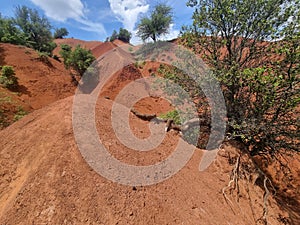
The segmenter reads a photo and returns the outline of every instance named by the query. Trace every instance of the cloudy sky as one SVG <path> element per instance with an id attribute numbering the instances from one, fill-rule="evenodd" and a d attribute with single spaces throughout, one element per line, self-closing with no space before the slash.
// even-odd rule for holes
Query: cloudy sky
<path id="1" fill-rule="evenodd" d="M 148 14 L 157 2 L 161 2 L 163 1 L 140 0 L 0 0 L 0 11 L 3 16 L 13 16 L 15 7 L 19 5 L 25 5 L 31 8 L 35 8 L 42 14 L 48 17 L 54 27 L 66 27 L 70 33 L 69 37 L 79 38 L 85 40 L 98 40 L 103 41 L 107 37 L 111 35 L 114 29 L 119 30 L 120 26 L 134 33 L 140 17 Z M 182 25 L 191 24 L 191 18 L 193 10 L 185 5 L 188 0 L 164 0 L 164 2 L 171 6 L 173 8 L 174 16 L 174 23 L 170 30 L 170 34 L 165 38 L 170 39 L 176 37 L 178 34 Z M 140 41 L 137 37 L 134 37 L 132 42 L 136 43 Z"/>

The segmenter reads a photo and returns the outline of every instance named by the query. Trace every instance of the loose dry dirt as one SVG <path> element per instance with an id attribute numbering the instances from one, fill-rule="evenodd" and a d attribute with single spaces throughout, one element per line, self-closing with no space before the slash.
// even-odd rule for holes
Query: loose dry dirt
<path id="1" fill-rule="evenodd" d="M 222 145 L 217 158 L 205 172 L 198 172 L 199 163 L 205 151 L 197 148 L 192 157 L 185 167 L 172 177 L 164 182 L 149 186 L 140 186 L 134 187 L 121 185 L 105 179 L 93 170 L 82 157 L 75 141 L 72 123 L 72 109 L 73 97 L 69 97 L 37 110 L 0 132 L 0 224 L 113 224 L 179 224 L 224 225 L 231 224 L 242 225 L 263 224 L 264 206 L 264 190 L 259 184 L 260 177 L 254 170 L 255 166 L 251 163 L 247 155 L 241 153 L 239 149 L 229 144 Z M 157 148 L 145 153 L 133 151 L 122 144 L 117 138 L 111 124 L 111 110 L 114 99 L 121 88 L 129 82 L 130 78 L 135 79 L 146 75 L 143 70 L 130 66 L 116 73 L 103 89 L 96 106 L 96 125 L 100 139 L 114 157 L 131 165 L 149 165 L 163 160 L 173 152 L 180 137 L 178 133 L 174 131 L 168 132 L 163 143 Z M 292 214 L 284 208 L 270 195 L 267 201 L 267 216 L 268 224 L 291 224 L 291 217 L 297 225 L 297 214 Z M 166 100 L 155 97 L 147 97 L 136 103 L 134 107 L 144 113 L 161 113 L 169 111 L 173 107 Z M 130 126 L 136 136 L 140 138 L 147 138 L 150 134 L 147 121 L 143 121 L 130 113 Z M 231 173 L 236 164 L 239 154 L 242 154 L 240 168 L 246 172 L 240 172 L 238 179 L 238 187 L 225 189 L 231 180 Z M 143 67 L 146 72 L 151 66 L 154 71 L 157 65 Z M 297 161 L 293 161 L 295 166 L 299 165 Z M 222 189 L 226 195 L 227 199 L 223 196 Z M 299 159 L 299 155 L 293 156 Z"/>
<path id="2" fill-rule="evenodd" d="M 0 154 L 0 174 L 1 178 L 0 193 L 0 224 L 7 224 L 240 224 L 254 224 L 263 214 L 263 191 L 257 186 L 251 183 L 241 182 L 242 187 L 238 202 L 228 194 L 232 202 L 232 206 L 225 201 L 221 190 L 228 184 L 230 172 L 233 166 L 228 164 L 228 158 L 225 153 L 205 172 L 198 172 L 199 162 L 203 154 L 203 150 L 197 150 L 187 165 L 171 179 L 152 186 L 135 188 L 117 184 L 105 179 L 93 171 L 82 158 L 74 140 L 72 125 L 72 96 L 34 112 L 1 132 L 0 137 L 0 146 L 2 146 Z M 145 157 L 139 156 L 138 164 L 147 164 L 166 156 L 176 145 L 176 141 L 169 142 Z M 281 211 L 275 202 L 270 197 L 268 218 L 271 224 L 282 224 L 277 219 L 284 218 L 288 215 Z M 107 127 L 108 120 L 105 120 L 112 101 L 102 98 L 97 124 L 101 127 Z M 123 158 L 127 163 L 133 164 L 137 163 L 135 156 L 127 152 L 125 160 L 123 149 L 112 153 L 117 158 Z M 104 142 L 114 145 L 115 141 L 114 134 L 110 129 L 106 129 Z M 225 146 L 222 152 L 230 152 L 232 158 L 236 157 L 235 149 L 231 146 Z M 135 132 L 141 133 L 144 129 L 143 125 L 139 127 L 139 122 L 135 122 Z M 178 137 L 177 133 L 169 133 L 170 139 L 175 141 Z"/>

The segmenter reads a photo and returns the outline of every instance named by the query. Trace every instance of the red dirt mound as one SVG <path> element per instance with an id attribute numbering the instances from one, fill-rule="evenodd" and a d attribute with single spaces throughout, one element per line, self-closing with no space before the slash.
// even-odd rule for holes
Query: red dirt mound
<path id="1" fill-rule="evenodd" d="M 42 57 L 35 51 L 26 47 L 7 44 L 0 44 L 0 50 L 1 54 L 0 61 L 0 66 L 6 65 L 13 66 L 13 67 L 18 78 L 19 85 L 17 89 L 13 92 L 3 88 L 0 89 L 1 95 L 12 99 L 18 106 L 22 106 L 27 111 L 38 109 L 48 104 L 64 98 L 73 94 L 75 89 L 68 71 L 65 69 L 63 64 L 49 57 Z M 1 106 L 6 107 L 4 102 L 2 102 Z"/>
<path id="2" fill-rule="evenodd" d="M 230 172 L 235 167 L 227 162 L 236 158 L 236 149 L 230 146 L 225 146 L 218 157 L 216 162 L 205 172 L 198 172 L 199 162 L 204 152 L 198 149 L 186 166 L 173 177 L 161 183 L 144 187 L 136 187 L 124 186 L 107 180 L 93 171 L 82 157 L 75 143 L 72 126 L 72 98 L 67 98 L 34 112 L 6 129 L 0 132 L 0 175 L 1 179 L 0 188 L 0 224 L 148 224 L 237 224 L 260 224 L 263 213 L 263 191 L 252 183 L 240 179 L 238 201 L 227 192 L 230 202 L 226 202 L 222 194 L 222 189 L 228 185 Z M 138 163 L 130 154 L 138 154 L 133 151 L 124 153 L 126 149 L 116 142 L 107 118 L 112 102 L 103 98 L 99 100 L 96 122 L 98 127 L 105 130 L 101 137 L 105 145 L 112 149 L 112 154 L 117 158 L 131 164 L 147 164 L 165 157 L 175 148 L 178 137 L 172 132 L 167 134 L 168 142 L 144 157 L 140 154 Z M 273 199 L 269 196 L 268 213 L 267 218 L 270 224 L 281 224 L 287 215 L 280 210 Z M 135 126 L 135 132 L 140 133 L 144 131 L 136 121 Z M 114 144 L 118 147 L 119 151 L 114 151 Z"/>
<path id="3" fill-rule="evenodd" d="M 117 45 L 117 46 L 130 45 L 130 44 L 117 39 L 113 41 L 113 44 Z"/>
<path id="4" fill-rule="evenodd" d="M 103 43 L 91 49 L 92 52 L 95 57 L 97 58 L 109 51 L 117 47 L 118 46 L 110 42 L 106 42 L 104 43 Z"/>
<path id="5" fill-rule="evenodd" d="M 77 47 L 75 46 L 79 45 L 84 48 L 92 50 L 93 49 L 98 46 L 102 44 L 102 42 L 98 41 L 87 41 L 71 38 L 68 38 L 64 39 L 55 39 L 54 43 L 55 42 L 57 44 L 57 48 L 53 51 L 53 54 L 59 56 L 60 46 L 61 44 L 65 44 L 69 45 L 73 47 Z"/>
<path id="6" fill-rule="evenodd" d="M 59 52 L 60 50 L 60 46 L 61 44 L 65 44 L 69 45 L 74 48 L 75 47 L 78 45 L 79 45 L 83 48 L 85 48 L 91 50 L 94 56 L 97 58 L 114 48 L 118 47 L 118 45 L 111 42 L 107 42 L 103 43 L 99 41 L 86 41 L 75 39 L 70 38 L 66 39 L 56 39 L 55 42 L 57 45 L 57 46 L 53 52 L 54 55 L 60 56 Z"/>

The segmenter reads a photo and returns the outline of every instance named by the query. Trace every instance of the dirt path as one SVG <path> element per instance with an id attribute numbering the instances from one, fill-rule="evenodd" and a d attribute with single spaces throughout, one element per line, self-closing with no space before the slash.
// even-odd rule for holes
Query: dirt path
<path id="1" fill-rule="evenodd" d="M 202 154 L 202 150 L 197 150 L 186 166 L 173 177 L 161 183 L 145 187 L 139 186 L 135 188 L 114 183 L 102 177 L 93 171 L 83 159 L 77 149 L 72 130 L 72 116 L 71 112 L 72 98 L 68 98 L 43 109 L 36 111 L 8 128 L 0 132 L 1 155 L 10 155 L 6 159 L 0 158 L 1 163 L 5 163 L 6 169 L 0 172 L 6 174 L 15 170 L 15 174 L 6 186 L 1 186 L 1 193 L 6 192 L 5 202 L 1 202 L 1 211 L 0 224 L 163 224 L 237 224 L 254 224 L 262 215 L 262 205 L 263 191 L 258 187 L 251 184 L 241 183 L 241 187 L 247 187 L 252 195 L 248 195 L 246 191 L 241 191 L 238 204 L 233 197 L 229 196 L 233 203 L 232 209 L 225 201 L 221 191 L 228 183 L 230 172 L 234 166 L 228 163 L 227 152 L 222 155 L 207 171 L 199 173 L 198 168 Z M 128 151 L 120 146 L 113 138 L 113 134 L 107 120 L 101 119 L 99 125 L 106 127 L 101 134 L 103 142 L 109 145 L 111 150 L 115 157 L 128 163 L 144 165 L 164 158 L 171 152 L 176 142 L 167 142 L 157 149 L 144 156 L 134 151 Z M 269 221 L 273 224 L 282 224 L 277 220 L 280 216 L 285 218 L 286 214 L 279 209 L 274 200 L 270 199 L 269 214 Z M 110 100 L 102 99 L 98 114 L 101 118 L 105 118 L 109 112 Z M 144 121 L 132 118 L 136 133 L 141 135 L 145 125 Z M 168 138 L 175 141 L 178 137 L 176 133 L 170 132 Z M 224 151 L 234 152 L 232 147 L 228 146 Z M 114 144 L 122 151 L 114 151 Z M 235 153 L 230 153 L 233 158 Z M 14 188 L 9 190 L 9 186 Z"/>

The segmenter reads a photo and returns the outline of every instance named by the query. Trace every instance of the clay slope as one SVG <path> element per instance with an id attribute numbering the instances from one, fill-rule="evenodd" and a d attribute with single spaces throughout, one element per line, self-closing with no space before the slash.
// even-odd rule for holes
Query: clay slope
<path id="1" fill-rule="evenodd" d="M 73 47 L 77 47 L 75 46 L 79 45 L 84 48 L 92 50 L 93 49 L 98 46 L 102 44 L 102 42 L 98 41 L 87 41 L 71 38 L 67 38 L 65 39 L 55 39 L 55 41 L 53 41 L 57 44 L 57 48 L 53 51 L 53 55 L 54 54 L 58 56 L 59 56 L 60 46 L 61 44 L 65 44 L 69 45 Z"/>
<path id="2" fill-rule="evenodd" d="M 0 132 L 0 224 L 14 225 L 19 224 L 183 224 L 219 225 L 232 224 L 260 224 L 263 213 L 263 191 L 252 183 L 240 181 L 240 189 L 239 200 L 227 193 L 230 202 L 226 202 L 222 194 L 222 188 L 226 187 L 229 181 L 230 171 L 234 168 L 234 163 L 229 165 L 229 158 L 234 159 L 236 155 L 234 149 L 230 146 L 225 146 L 218 157 L 217 161 L 211 165 L 207 171 L 203 172 L 198 171 L 199 162 L 203 154 L 202 150 L 197 149 L 191 159 L 185 167 L 173 177 L 163 182 L 150 186 L 135 188 L 114 183 L 102 177 L 93 171 L 82 157 L 75 143 L 72 126 L 72 98 L 70 97 L 36 111 L 4 130 Z M 163 160 L 176 146 L 179 136 L 173 131 L 167 134 L 167 141 L 159 148 L 147 153 L 147 157 L 143 157 L 142 153 L 127 150 L 116 140 L 109 121 L 112 101 L 101 97 L 97 109 L 97 115 L 96 122 L 103 143 L 111 149 L 114 157 L 130 164 L 151 164 L 156 160 Z M 272 224 L 281 224 L 286 215 L 279 210 L 274 200 L 270 197 L 268 208 L 268 221 Z M 131 115 L 131 123 L 136 134 L 144 135 L 145 122 Z M 143 106 L 148 103 L 147 108 L 151 111 L 155 104 L 150 101 L 144 101 Z"/>
<path id="3" fill-rule="evenodd" d="M 65 39 L 56 39 L 55 42 L 57 44 L 57 48 L 53 51 L 53 54 L 60 56 L 59 52 L 60 50 L 60 45 L 63 44 L 67 44 L 75 48 L 78 44 L 79 45 L 83 48 L 85 48 L 91 50 L 94 56 L 97 58 L 101 56 L 107 52 L 115 48 L 119 47 L 124 48 L 128 48 L 125 50 L 129 50 L 128 49 L 131 45 L 120 40 L 116 40 L 112 42 L 103 42 L 105 43 L 98 41 L 85 41 L 77 39 L 69 38 Z"/>
<path id="4" fill-rule="evenodd" d="M 21 46 L 0 43 L 0 66 L 8 65 L 13 67 L 18 78 L 19 85 L 17 89 L 13 92 L 3 88 L 0 88 L 0 99 L 4 98 L 14 105 L 21 106 L 24 110 L 29 111 L 40 108 L 48 104 L 71 95 L 74 93 L 75 87 L 72 83 L 71 78 L 68 71 L 65 69 L 63 64 L 51 58 L 41 58 L 37 52 L 31 49 Z M 1 109 L 5 109 L 8 113 L 13 110 L 5 103 L 8 101 L 1 101 Z"/>

